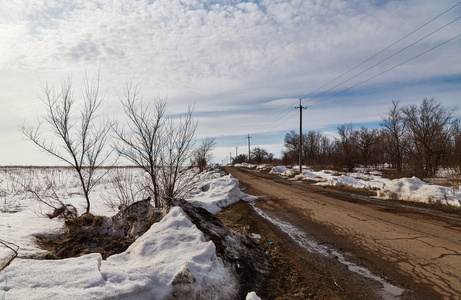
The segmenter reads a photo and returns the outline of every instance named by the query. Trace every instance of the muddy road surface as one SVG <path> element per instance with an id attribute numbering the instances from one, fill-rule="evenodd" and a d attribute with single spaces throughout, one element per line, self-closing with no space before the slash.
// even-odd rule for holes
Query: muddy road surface
<path id="1" fill-rule="evenodd" d="M 305 182 L 296 182 L 262 172 L 231 167 L 224 168 L 246 186 L 245 193 L 261 197 L 255 204 L 240 203 L 229 208 L 219 215 L 232 229 L 261 235 L 261 242 L 270 258 L 273 270 L 265 290 L 259 293 L 265 299 L 461 299 L 461 215 L 413 207 L 395 202 L 373 199 L 363 195 L 358 196 L 350 191 L 319 187 Z"/>

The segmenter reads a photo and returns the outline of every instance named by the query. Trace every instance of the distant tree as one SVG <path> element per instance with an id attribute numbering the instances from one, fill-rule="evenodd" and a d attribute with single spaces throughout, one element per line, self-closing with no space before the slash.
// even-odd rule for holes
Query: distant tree
<path id="1" fill-rule="evenodd" d="M 365 167 L 371 164 L 375 161 L 375 157 L 378 151 L 377 144 L 378 144 L 379 132 L 377 129 L 369 129 L 362 126 L 357 132 L 357 146 L 359 151 L 360 157 L 360 161 Z"/>
<path id="2" fill-rule="evenodd" d="M 392 101 L 392 105 L 389 109 L 387 113 L 382 119 L 380 124 L 383 129 L 384 134 L 386 151 L 389 154 L 390 162 L 399 173 L 403 171 L 404 145 L 404 141 L 403 141 L 406 129 L 406 124 L 402 110 L 399 106 L 399 101 Z"/>
<path id="3" fill-rule="evenodd" d="M 39 124 L 35 127 L 20 126 L 22 133 L 42 150 L 68 164 L 76 171 L 82 191 L 86 201 L 85 213 L 90 213 L 90 194 L 94 187 L 100 180 L 104 174 L 96 175 L 96 170 L 105 163 L 112 151 L 104 152 L 113 124 L 107 121 L 97 122 L 98 118 L 96 113 L 103 99 L 99 92 L 99 74 L 98 77 L 90 82 L 88 78 L 84 77 L 84 87 L 82 93 L 82 104 L 79 117 L 74 116 L 76 99 L 73 90 L 72 81 L 68 79 L 62 79 L 60 88 L 51 87 L 47 84 L 42 87 L 44 95 L 41 99 L 47 110 L 47 115 L 39 120 Z M 43 134 L 42 122 L 46 122 L 51 126 L 53 135 L 59 140 L 60 147 L 56 146 L 53 141 L 48 140 Z"/>
<path id="4" fill-rule="evenodd" d="M 438 102 L 433 99 L 424 99 L 419 107 L 415 105 L 409 105 L 402 108 L 402 111 L 405 118 L 405 123 L 407 131 L 408 143 L 406 149 L 410 159 L 410 163 L 413 167 L 413 171 L 417 176 L 424 177 L 429 177 L 434 175 L 443 159 L 450 154 L 450 145 L 456 123 L 454 121 L 452 117 L 454 110 L 445 109 Z"/>
<path id="5" fill-rule="evenodd" d="M 338 133 L 339 137 L 336 141 L 337 147 L 336 151 L 337 151 L 338 164 L 346 167 L 350 172 L 354 169 L 358 162 L 358 141 L 357 132 L 353 130 L 352 123 L 348 124 L 345 124 L 338 127 Z"/>
<path id="6" fill-rule="evenodd" d="M 244 154 L 239 154 L 238 156 L 234 157 L 232 163 L 235 164 L 240 164 L 246 161 L 247 160 L 247 156 Z"/>
<path id="7" fill-rule="evenodd" d="M 201 139 L 201 143 L 200 146 L 193 151 L 192 157 L 192 161 L 193 165 L 198 166 L 200 172 L 204 171 L 206 167 L 209 163 L 213 157 L 212 158 L 211 150 L 212 152 L 214 145 L 215 147 L 215 138 L 208 137 Z"/>
<path id="8" fill-rule="evenodd" d="M 303 160 L 310 165 L 315 165 L 326 164 L 330 160 L 335 148 L 335 143 L 326 136 L 314 131 L 310 131 L 306 134 L 303 134 Z M 285 135 L 284 144 L 284 148 L 282 152 L 282 164 L 297 164 L 299 155 L 299 134 L 295 133 L 295 131 L 291 131 Z"/>
<path id="9" fill-rule="evenodd" d="M 292 130 L 293 131 L 291 131 L 285 135 L 284 142 L 284 146 L 285 148 L 282 153 L 283 158 L 281 159 L 283 160 L 285 164 L 295 164 L 298 162 L 299 152 L 299 134 Z"/>
<path id="10" fill-rule="evenodd" d="M 251 152 L 251 159 L 257 163 L 269 162 L 273 160 L 274 154 L 270 153 L 265 149 L 259 147 L 255 147 Z"/>
<path id="11" fill-rule="evenodd" d="M 328 137 L 324 135 L 322 135 L 320 142 L 321 164 L 326 164 L 331 158 L 335 150 L 335 143 Z"/>
<path id="12" fill-rule="evenodd" d="M 461 124 L 459 119 L 457 119 L 453 127 L 453 134 L 451 144 L 451 153 L 449 156 L 449 165 L 453 170 L 455 175 L 459 176 L 460 174 L 461 176 Z"/>

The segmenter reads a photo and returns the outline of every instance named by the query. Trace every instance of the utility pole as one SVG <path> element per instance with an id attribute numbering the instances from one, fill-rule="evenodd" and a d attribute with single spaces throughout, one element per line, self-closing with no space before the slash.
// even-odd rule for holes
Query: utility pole
<path id="1" fill-rule="evenodd" d="M 238 146 L 236 146 L 236 153 L 235 157 L 239 156 L 238 155 Z"/>
<path id="2" fill-rule="evenodd" d="M 250 140 L 251 138 L 249 134 L 248 135 L 247 139 L 248 137 L 248 162 L 250 162 Z"/>
<path id="3" fill-rule="evenodd" d="M 301 101 L 301 99 L 299 99 L 299 106 L 294 108 L 296 109 L 300 108 L 300 123 L 299 146 L 299 169 L 300 175 L 302 172 L 302 142 L 303 138 L 302 133 L 302 113 L 303 109 L 307 109 L 307 107 L 303 107 Z"/>

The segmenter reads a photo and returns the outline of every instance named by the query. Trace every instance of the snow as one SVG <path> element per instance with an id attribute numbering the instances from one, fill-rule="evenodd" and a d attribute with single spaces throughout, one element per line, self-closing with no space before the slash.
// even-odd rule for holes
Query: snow
<path id="1" fill-rule="evenodd" d="M 328 170 L 323 170 L 319 171 L 307 170 L 302 173 L 295 176 L 293 180 L 310 180 L 317 181 L 316 185 L 325 186 L 350 186 L 356 188 L 377 190 L 379 198 L 386 199 L 396 199 L 408 201 L 428 203 L 440 203 L 459 207 L 461 204 L 461 189 L 450 188 L 438 185 L 430 185 L 415 177 L 391 180 L 380 176 L 380 172 L 363 169 L 359 169 L 355 172 L 344 173 Z M 282 165 L 271 168 L 270 174 L 278 174 L 284 176 L 289 176 L 294 174 L 299 169 L 296 165 L 292 170 Z"/>
<path id="2" fill-rule="evenodd" d="M 255 292 L 251 292 L 249 293 L 248 293 L 245 300 L 261 300 L 261 298 L 257 296 Z"/>
<path id="3" fill-rule="evenodd" d="M 244 162 L 240 164 L 234 164 L 234 167 L 239 167 L 250 168 L 250 169 L 258 167 L 257 166 L 257 165 L 249 163 Z"/>
<path id="4" fill-rule="evenodd" d="M 430 185 L 415 177 L 410 178 L 395 179 L 382 190 L 378 192 L 378 197 L 387 198 L 393 197 L 402 200 L 427 203 L 440 203 L 460 207 L 461 205 L 461 191 L 455 189 L 437 185 Z"/>
<path id="5" fill-rule="evenodd" d="M 250 201 L 256 200 L 255 198 L 245 194 L 240 189 L 238 180 L 230 175 L 224 175 L 217 171 L 209 171 L 211 172 L 206 172 L 199 175 L 199 183 L 196 188 L 187 195 L 184 199 L 195 205 L 203 208 L 213 214 L 220 212 L 224 208 L 241 200 Z"/>
<path id="6" fill-rule="evenodd" d="M 284 166 L 275 166 L 277 167 L 273 167 L 269 173 L 272 174 L 280 174 L 287 170 L 288 170 L 288 168 Z"/>
<path id="7" fill-rule="evenodd" d="M 47 252 L 37 247 L 33 235 L 61 230 L 62 221 L 49 219 L 42 216 L 51 210 L 25 194 L 25 187 L 43 188 L 53 181 L 59 188 L 56 193 L 62 201 L 73 204 L 82 214 L 86 202 L 79 192 L 75 177 L 70 169 L 57 169 L 45 170 L 33 169 L 12 169 L 0 172 L 0 239 L 20 246 L 17 257 L 0 274 L 0 299 L 171 299 L 173 294 L 189 298 L 200 297 L 204 299 L 232 299 L 237 288 L 237 281 L 232 271 L 217 257 L 215 246 L 212 241 L 206 241 L 203 235 L 179 207 L 174 207 L 160 222 L 156 223 L 124 252 L 102 260 L 101 254 L 92 254 L 61 260 L 39 260 L 30 258 L 44 257 Z M 319 185 L 346 185 L 364 189 L 376 189 L 379 197 L 429 203 L 441 203 L 461 207 L 461 190 L 437 185 L 430 185 L 415 177 L 392 180 L 382 178 L 379 173 L 362 170 L 352 173 L 340 173 L 328 170 L 316 171 L 306 169 L 302 174 L 296 176 L 294 180 L 314 180 Z M 185 196 L 186 200 L 215 214 L 225 207 L 241 200 L 252 201 L 256 199 L 240 191 L 238 180 L 216 169 L 199 174 L 195 188 Z M 109 181 L 101 181 L 92 192 L 92 213 L 107 216 L 115 214 L 104 203 L 104 196 L 108 195 L 112 187 Z M 276 165 L 269 173 L 291 176 L 296 170 Z M 0 268 L 13 252 L 0 244 Z M 245 299 L 261 299 L 251 291 Z M 243 167 L 261 170 L 261 166 L 242 164 Z"/>
<path id="8" fill-rule="evenodd" d="M 340 176 L 332 178 L 329 180 L 328 181 L 329 185 L 334 186 L 350 186 L 360 188 L 365 186 L 365 184 L 361 182 L 360 182 L 353 178 L 349 176 L 344 175 L 340 175 Z"/>
<path id="9" fill-rule="evenodd" d="M 205 299 L 230 299 L 234 293 L 237 282 L 232 273 L 216 255 L 215 246 L 212 241 L 206 241 L 203 235 L 179 207 L 174 207 L 160 222 L 156 223 L 124 252 L 110 257 L 104 261 L 100 254 L 90 254 L 79 257 L 60 260 L 41 260 L 15 259 L 0 275 L 0 298 L 5 299 L 143 299 L 169 299 L 173 293 L 177 294 L 186 293 L 192 300 L 199 295 Z"/>
<path id="10" fill-rule="evenodd" d="M 0 273 L 0 299 L 171 299 L 173 294 L 182 299 L 233 299 L 237 290 L 237 281 L 233 272 L 217 257 L 214 242 L 205 240 L 202 233 L 189 220 L 181 208 L 175 207 L 159 222 L 154 224 L 148 231 L 134 242 L 126 251 L 103 260 L 100 254 L 90 254 L 79 257 L 60 260 L 31 259 L 45 256 L 46 251 L 38 248 L 32 235 L 59 231 L 62 226 L 62 221 L 49 219 L 43 215 L 52 211 L 50 208 L 38 202 L 25 192 L 25 187 L 33 187 L 41 190 L 53 180 L 58 188 L 57 194 L 62 201 L 73 204 L 81 214 L 85 207 L 85 201 L 79 192 L 73 172 L 68 169 L 20 169 L 2 169 L 0 173 L 0 240 L 10 242 L 19 246 L 18 257 Z M 197 183 L 188 200 L 215 213 L 224 207 L 240 200 L 250 201 L 255 199 L 243 193 L 238 188 L 239 184 L 236 178 L 215 170 L 199 174 Z M 104 197 L 110 195 L 111 183 L 104 179 L 95 188 L 92 194 L 92 213 L 111 217 L 114 213 L 104 202 Z M 0 244 L 0 269 L 9 259 L 14 252 Z"/>

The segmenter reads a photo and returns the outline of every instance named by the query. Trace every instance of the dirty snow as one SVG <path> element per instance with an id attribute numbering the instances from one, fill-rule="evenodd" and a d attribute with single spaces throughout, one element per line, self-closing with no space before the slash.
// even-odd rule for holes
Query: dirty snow
<path id="1" fill-rule="evenodd" d="M 60 230 L 63 222 L 46 218 L 43 214 L 51 212 L 49 207 L 39 203 L 24 191 L 24 185 L 47 186 L 50 176 L 60 188 L 57 192 L 61 200 L 75 205 L 79 212 L 84 212 L 84 199 L 78 192 L 78 188 L 72 171 L 68 169 L 3 169 L 0 173 L 0 240 L 10 242 L 19 246 L 18 257 L 0 273 L 0 299 L 170 299 L 173 293 L 177 295 L 188 294 L 182 298 L 192 297 L 199 294 L 206 299 L 234 299 L 233 293 L 237 290 L 235 278 L 216 255 L 215 246 L 212 241 L 205 241 L 202 233 L 188 219 L 179 207 L 172 208 L 168 215 L 160 222 L 155 224 L 123 253 L 102 260 L 101 254 L 91 254 L 75 258 L 59 260 L 36 260 L 31 257 L 45 257 L 46 251 L 39 249 L 35 243 L 34 234 L 51 232 Z M 214 213 L 241 199 L 249 201 L 255 199 L 239 191 L 237 179 L 215 170 L 199 174 L 197 183 L 188 200 Z M 104 204 L 104 198 L 112 188 L 109 182 L 103 181 L 94 189 L 92 196 L 92 213 L 111 217 L 115 213 Z M 14 252 L 0 244 L 0 269 Z"/>
<path id="2" fill-rule="evenodd" d="M 308 180 L 317 181 L 316 185 L 327 186 L 349 186 L 357 188 L 378 190 L 378 198 L 387 199 L 391 198 L 408 201 L 428 203 L 440 203 L 460 207 L 461 205 L 461 187 L 451 188 L 438 185 L 430 185 L 415 177 L 411 178 L 405 178 L 392 180 L 381 177 L 379 171 L 359 170 L 357 172 L 341 173 L 335 171 L 327 170 L 318 171 L 308 170 L 304 171 L 293 178 L 295 180 Z M 300 168 L 296 166 L 291 169 L 284 166 L 276 166 L 271 169 L 270 174 L 277 174 L 283 176 L 289 176 L 295 173 Z"/>
<path id="3" fill-rule="evenodd" d="M 220 212 L 224 208 L 241 200 L 248 201 L 252 201 L 256 199 L 244 193 L 240 189 L 238 180 L 230 175 L 225 175 L 218 171 L 211 171 L 200 174 L 199 183 L 196 188 L 187 195 L 184 199 L 195 205 L 203 208 L 213 214 Z"/>
<path id="4" fill-rule="evenodd" d="M 80 213 L 84 207 L 84 199 L 79 193 L 72 172 L 67 169 L 48 170 L 18 169 L 8 175 L 2 170 L 0 177 L 0 239 L 20 246 L 18 258 L 0 273 L 0 299 L 113 299 L 122 297 L 126 299 L 170 299 L 173 293 L 200 293 L 210 299 L 227 299 L 236 288 L 235 278 L 216 255 L 214 243 L 205 241 L 202 233 L 190 222 L 179 207 L 173 208 L 161 222 L 155 224 L 123 253 L 110 257 L 104 261 L 99 253 L 61 260 L 34 260 L 29 257 L 42 256 L 46 253 L 35 245 L 33 234 L 56 231 L 60 229 L 62 222 L 43 217 L 48 208 L 38 203 L 21 190 L 21 185 L 46 185 L 50 175 L 60 189 L 58 193 L 61 199 L 76 206 Z M 379 197 L 431 203 L 438 202 L 461 207 L 461 190 L 428 184 L 415 177 L 394 180 L 384 179 L 376 172 L 339 173 L 327 170 L 319 171 L 308 170 L 294 178 L 298 180 L 313 180 L 322 185 L 350 185 L 360 188 L 378 189 Z M 238 180 L 215 170 L 200 174 L 194 189 L 186 196 L 186 200 L 215 214 L 225 207 L 240 200 L 250 201 L 255 199 L 240 191 Z M 104 204 L 103 198 L 111 188 L 110 183 L 102 181 L 93 192 L 92 213 L 109 216 L 114 212 Z M 294 174 L 294 169 L 279 166 L 272 168 L 271 173 L 280 174 Z M 0 263 L 12 255 L 12 251 L 0 245 Z M 246 299 L 259 299 L 255 293 L 249 293 Z M 257 165 L 241 164 L 247 168 L 257 168 Z"/>
<path id="5" fill-rule="evenodd" d="M 236 289 L 236 280 L 216 255 L 215 246 L 211 241 L 206 242 L 203 235 L 179 207 L 174 207 L 160 222 L 156 223 L 124 252 L 110 257 L 104 261 L 100 254 L 90 254 L 79 257 L 60 260 L 39 260 L 15 259 L 0 275 L 0 298 L 5 299 L 166 299 L 172 298 L 172 293 L 186 293 L 193 299 L 199 295 L 208 299 L 230 299 Z"/>
<path id="6" fill-rule="evenodd" d="M 385 198 L 393 197 L 402 200 L 427 203 L 439 203 L 461 207 L 461 191 L 455 189 L 437 185 L 430 185 L 415 177 L 410 178 L 403 178 L 394 180 L 382 190 L 378 191 L 378 197 Z"/>

